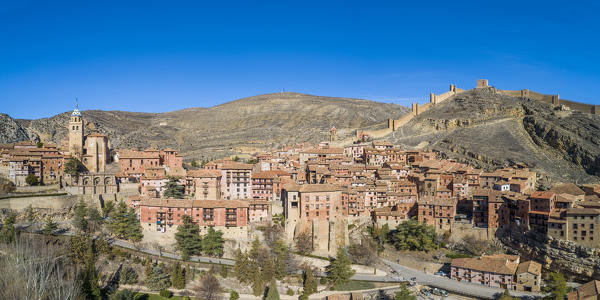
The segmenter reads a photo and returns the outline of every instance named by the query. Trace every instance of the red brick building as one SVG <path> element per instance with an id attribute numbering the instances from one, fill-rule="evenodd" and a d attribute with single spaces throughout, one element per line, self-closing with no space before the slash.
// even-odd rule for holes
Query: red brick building
<path id="1" fill-rule="evenodd" d="M 530 201 L 529 224 L 531 229 L 543 234 L 546 234 L 548 231 L 548 222 L 550 218 L 550 214 L 554 211 L 555 207 L 556 194 L 552 192 L 544 191 L 537 191 L 532 193 L 529 199 Z"/>
<path id="2" fill-rule="evenodd" d="M 185 214 L 191 216 L 194 222 L 200 225 L 201 232 L 205 233 L 209 226 L 224 232 L 224 237 L 231 238 L 247 237 L 247 228 L 249 216 L 249 203 L 245 201 L 229 200 L 225 201 L 219 200 L 205 200 L 171 199 L 144 198 L 139 201 L 140 215 L 140 221 L 144 227 L 164 232 L 171 231 L 176 231 L 176 226 L 182 224 L 182 218 Z"/>
<path id="3" fill-rule="evenodd" d="M 418 200 L 418 209 L 417 207 L 418 221 L 421 223 L 425 223 L 429 225 L 434 226 L 436 230 L 443 231 L 451 231 L 454 226 L 454 220 L 456 212 L 456 201 L 453 199 L 446 199 L 427 196 Z"/>

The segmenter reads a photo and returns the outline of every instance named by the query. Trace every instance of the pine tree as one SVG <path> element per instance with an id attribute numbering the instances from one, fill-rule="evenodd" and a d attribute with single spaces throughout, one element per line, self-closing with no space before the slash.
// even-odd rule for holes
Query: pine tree
<path id="1" fill-rule="evenodd" d="M 252 264 L 247 255 L 238 249 L 236 253 L 234 269 L 236 277 L 239 281 L 243 283 L 247 283 L 251 282 L 253 278 L 252 276 L 254 272 Z"/>
<path id="2" fill-rule="evenodd" d="M 151 270 L 145 281 L 146 287 L 153 291 L 157 291 L 165 289 L 171 286 L 170 276 L 164 270 L 162 266 L 158 265 L 154 265 Z"/>
<path id="3" fill-rule="evenodd" d="M 192 217 L 188 215 L 182 215 L 182 224 L 178 226 L 177 231 L 175 234 L 175 237 L 179 251 L 185 256 L 194 255 L 201 255 L 203 246 L 203 241 L 200 235 L 200 230 L 198 224 L 193 223 Z"/>
<path id="4" fill-rule="evenodd" d="M 346 253 L 343 247 L 338 248 L 336 257 L 330 264 L 326 269 L 327 273 L 327 279 L 329 283 L 333 286 L 341 284 L 348 282 L 355 272 L 351 267 L 351 262 Z"/>
<path id="5" fill-rule="evenodd" d="M 314 271 L 311 267 L 307 266 L 305 266 L 303 272 L 303 294 L 307 297 L 312 294 L 317 292 L 318 284 L 318 283 L 314 275 Z"/>
<path id="6" fill-rule="evenodd" d="M 68 174 L 72 176 L 76 176 L 86 168 L 83 165 L 77 158 L 71 157 L 64 166 L 64 173 Z"/>
<path id="7" fill-rule="evenodd" d="M 275 254 L 275 277 L 280 280 L 287 274 L 294 265 L 293 257 L 289 248 L 285 242 L 280 239 L 275 242 L 273 251 Z"/>
<path id="8" fill-rule="evenodd" d="M 104 218 L 109 217 L 112 212 L 115 208 L 115 202 L 111 201 L 106 201 L 103 206 L 102 209 L 102 214 Z"/>
<path id="9" fill-rule="evenodd" d="M 135 270 L 131 267 L 129 266 L 125 266 L 121 271 L 119 275 L 119 283 L 122 284 L 133 284 L 137 283 L 138 279 L 138 275 Z"/>
<path id="10" fill-rule="evenodd" d="M 133 208 L 129 208 L 128 213 L 128 224 L 127 239 L 133 242 L 138 242 L 142 240 L 143 238 L 142 228 L 140 223 L 137 219 L 137 215 L 134 209 Z"/>
<path id="11" fill-rule="evenodd" d="M 87 233 L 89 230 L 89 226 L 87 218 L 87 207 L 86 203 L 82 200 L 79 200 L 81 201 L 77 203 L 74 208 L 74 213 L 72 221 L 73 222 L 73 226 L 79 231 L 83 233 Z"/>
<path id="12" fill-rule="evenodd" d="M 143 237 L 141 226 L 138 220 L 135 212 L 132 208 L 128 209 L 127 205 L 122 201 L 117 204 L 115 210 L 111 214 L 111 221 L 109 225 L 109 228 L 112 234 L 118 237 L 136 242 L 136 241 L 140 241 Z"/>
<path id="13" fill-rule="evenodd" d="M 179 199 L 183 198 L 185 189 L 185 187 L 179 184 L 178 178 L 174 177 L 169 177 L 163 195 L 166 198 L 172 198 Z"/>
<path id="14" fill-rule="evenodd" d="M 273 256 L 269 253 L 267 251 L 267 254 L 266 252 L 262 261 L 262 275 L 265 283 L 271 281 L 274 277 L 275 279 L 275 265 Z"/>
<path id="15" fill-rule="evenodd" d="M 211 256 L 215 256 L 220 257 L 224 254 L 223 244 L 224 246 L 223 232 L 219 231 L 215 231 L 213 227 L 209 227 L 208 233 L 202 240 L 202 248 L 205 254 Z"/>
<path id="16" fill-rule="evenodd" d="M 417 298 L 410 289 L 408 289 L 407 285 L 404 281 L 400 285 L 400 287 L 399 291 L 395 293 L 394 298 L 394 300 L 417 300 Z"/>
<path id="17" fill-rule="evenodd" d="M 98 276 L 97 271 L 95 265 L 97 259 L 95 254 L 93 242 L 89 239 L 87 240 L 88 246 L 87 254 L 85 260 L 85 266 L 80 274 L 79 278 L 81 290 L 82 295 L 87 299 L 101 299 L 101 291 L 98 282 Z"/>
<path id="18" fill-rule="evenodd" d="M 173 265 L 173 267 L 171 277 L 172 286 L 177 289 L 181 289 L 185 288 L 185 276 L 179 262 L 178 262 Z"/>
<path id="19" fill-rule="evenodd" d="M 44 234 L 49 235 L 53 233 L 58 227 L 58 224 L 53 221 L 52 217 L 48 216 L 45 221 L 45 222 L 43 230 Z"/>
<path id="20" fill-rule="evenodd" d="M 0 241 L 7 243 L 10 243 L 14 241 L 16 237 L 16 231 L 14 226 L 16 222 L 16 215 L 13 213 L 8 213 L 10 214 L 6 215 L 3 221 L 3 226 L 1 231 L 0 232 Z"/>
<path id="21" fill-rule="evenodd" d="M 277 285 L 275 279 L 273 279 L 270 284 L 269 287 L 265 300 L 280 300 L 280 296 L 277 289 Z"/>

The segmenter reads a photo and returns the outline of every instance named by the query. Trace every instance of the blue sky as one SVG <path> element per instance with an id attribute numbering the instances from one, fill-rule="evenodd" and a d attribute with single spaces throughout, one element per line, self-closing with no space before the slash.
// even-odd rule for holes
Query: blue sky
<path id="1" fill-rule="evenodd" d="M 364 98 L 407 105 L 412 101 L 426 101 L 430 92 L 443 93 L 451 82 L 462 88 L 472 88 L 477 78 L 487 78 L 493 86 L 504 89 L 529 89 L 545 93 L 559 93 L 561 98 L 600 104 L 600 29 L 600 4 L 588 1 L 409 1 L 209 1 L 4 1 L 0 5 L 0 110 L 18 118 L 40 118 L 71 110 L 78 96 L 81 109 L 92 109 L 161 112 L 200 106 L 206 107 L 249 96 L 286 90 L 320 95 Z"/>

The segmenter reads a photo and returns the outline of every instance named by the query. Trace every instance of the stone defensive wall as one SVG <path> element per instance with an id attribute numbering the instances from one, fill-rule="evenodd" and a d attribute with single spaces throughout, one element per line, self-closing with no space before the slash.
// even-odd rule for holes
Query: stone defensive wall
<path id="1" fill-rule="evenodd" d="M 586 113 L 595 114 L 597 115 L 600 114 L 600 105 L 594 105 L 582 103 L 564 99 L 560 99 L 559 94 L 553 95 L 548 95 L 535 92 L 527 89 L 521 90 L 501 90 L 497 89 L 496 91 L 502 94 L 518 98 L 535 100 L 551 104 L 557 106 L 563 105 L 568 107 L 569 109 Z"/>
<path id="2" fill-rule="evenodd" d="M 428 110 L 435 105 L 443 102 L 453 96 L 466 91 L 466 90 L 458 88 L 454 84 L 450 84 L 449 90 L 437 96 L 434 92 L 430 94 L 430 102 L 424 104 L 412 103 L 411 111 L 399 119 L 388 119 L 387 128 L 376 130 L 358 130 L 356 133 L 356 139 L 360 141 L 362 137 L 367 136 L 371 138 L 381 138 L 391 133 L 409 122 L 416 116 Z M 600 114 L 600 105 L 593 105 L 562 99 L 558 95 L 548 95 L 535 92 L 527 89 L 521 90 L 507 90 L 493 89 L 498 93 L 513 97 L 524 99 L 530 99 L 548 103 L 557 106 L 563 105 L 572 110 L 598 115 Z M 488 79 L 478 79 L 476 88 L 488 88 Z"/>
<path id="3" fill-rule="evenodd" d="M 436 104 L 440 103 L 457 94 L 466 91 L 463 89 L 456 88 L 456 85 L 452 84 L 451 83 L 449 91 L 446 92 L 439 95 L 432 93 L 430 95 L 430 102 L 421 105 L 416 102 L 412 103 L 412 108 L 410 112 L 403 116 L 399 119 L 388 119 L 387 128 L 376 130 L 365 130 L 356 132 L 356 139 L 359 140 L 364 136 L 367 136 L 371 138 L 380 138 L 385 136 L 391 133 L 406 124 L 419 114 L 426 111 Z"/>
<path id="4" fill-rule="evenodd" d="M 457 88 L 455 84 L 451 84 L 449 90 L 439 95 L 432 93 L 430 95 L 430 102 L 424 104 L 412 103 L 412 107 L 411 112 L 407 114 L 399 119 L 388 119 L 388 130 L 392 131 L 396 130 L 407 123 L 411 120 L 416 116 L 428 110 L 435 105 L 441 103 L 446 100 L 453 96 L 466 91 L 463 89 Z"/>

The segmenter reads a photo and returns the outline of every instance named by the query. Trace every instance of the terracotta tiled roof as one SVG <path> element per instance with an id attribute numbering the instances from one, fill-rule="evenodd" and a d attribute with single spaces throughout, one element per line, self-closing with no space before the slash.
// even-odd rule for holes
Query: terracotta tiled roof
<path id="1" fill-rule="evenodd" d="M 252 170 L 254 165 L 242 163 L 236 162 L 225 162 L 221 168 L 221 169 L 226 170 Z"/>
<path id="2" fill-rule="evenodd" d="M 159 156 L 158 152 L 152 152 L 140 151 L 128 149 L 124 149 L 122 150 L 118 150 L 117 152 L 119 156 L 119 159 L 157 159 L 160 157 Z"/>
<path id="3" fill-rule="evenodd" d="M 190 208 L 241 208 L 249 206 L 249 202 L 240 200 L 202 200 L 180 199 L 176 199 L 168 198 L 170 199 L 152 198 L 142 198 L 139 206 L 173 207 Z"/>
<path id="4" fill-rule="evenodd" d="M 567 209 L 567 215 L 600 215 L 600 209 L 590 208 L 569 208 L 571 209 Z"/>
<path id="5" fill-rule="evenodd" d="M 535 192 L 531 194 L 531 198 L 544 199 L 548 199 L 552 198 L 555 194 L 554 192 L 546 191 L 535 191 Z"/>
<path id="6" fill-rule="evenodd" d="M 596 299 L 600 299 L 600 281 L 596 280 L 593 280 L 578 287 L 577 290 L 572 292 L 568 294 L 568 300 L 579 300 Z"/>
<path id="7" fill-rule="evenodd" d="M 187 177 L 204 178 L 217 178 L 222 176 L 220 171 L 216 170 L 211 170 L 200 169 L 196 170 L 188 170 L 186 174 Z"/>
<path id="8" fill-rule="evenodd" d="M 541 276 L 541 264 L 534 261 L 528 261 L 520 263 L 516 271 L 516 274 L 527 273 L 525 272 L 530 273 L 536 275 Z"/>
<path id="9" fill-rule="evenodd" d="M 507 275 L 514 275 L 518 265 L 516 262 L 504 259 L 498 258 L 492 258 L 483 257 L 479 258 L 461 258 L 453 259 L 450 266 L 454 267 L 473 270 L 490 273 L 502 274 Z"/>
<path id="10" fill-rule="evenodd" d="M 441 198 L 428 196 L 424 196 L 426 197 L 423 197 L 418 200 L 418 204 L 423 205 L 428 205 L 447 206 L 453 206 L 454 204 L 454 200 L 452 199 Z"/>
<path id="11" fill-rule="evenodd" d="M 309 192 L 328 192 L 341 191 L 342 189 L 340 186 L 328 184 L 307 184 L 305 185 L 301 185 L 300 188 L 300 192 L 306 193 Z"/>
<path id="12" fill-rule="evenodd" d="M 570 183 L 564 183 L 566 184 L 562 184 L 556 185 L 551 189 L 548 191 L 553 192 L 559 194 L 568 194 L 577 196 L 581 195 L 585 195 L 585 192 L 575 185 L 576 184 Z"/>

